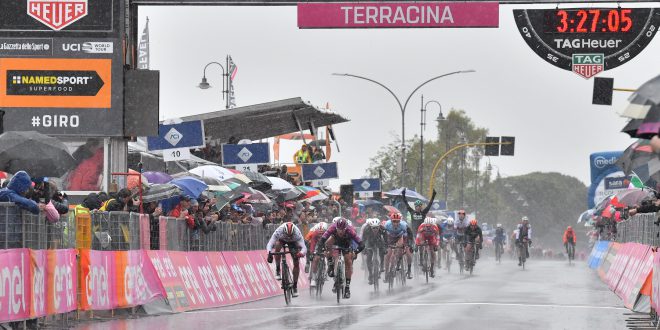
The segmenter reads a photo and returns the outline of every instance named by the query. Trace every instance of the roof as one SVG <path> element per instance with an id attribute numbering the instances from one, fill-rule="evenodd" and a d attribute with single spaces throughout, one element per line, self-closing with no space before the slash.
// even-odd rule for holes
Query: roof
<path id="1" fill-rule="evenodd" d="M 297 118 L 303 131 L 309 128 L 312 123 L 316 128 L 350 121 L 334 112 L 319 109 L 298 97 L 283 100 L 218 111 L 197 115 L 182 117 L 182 121 L 203 120 L 207 141 L 213 141 L 221 143 L 227 143 L 233 137 L 239 140 L 244 139 L 257 140 L 300 131 L 295 123 Z"/>

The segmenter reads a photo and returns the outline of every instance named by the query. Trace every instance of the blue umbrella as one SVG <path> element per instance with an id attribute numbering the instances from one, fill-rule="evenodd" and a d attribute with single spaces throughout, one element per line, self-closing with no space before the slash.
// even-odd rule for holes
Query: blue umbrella
<path id="1" fill-rule="evenodd" d="M 178 178 L 171 181 L 170 183 L 175 185 L 179 187 L 182 191 L 183 195 L 187 195 L 195 199 L 199 197 L 204 190 L 208 189 L 208 185 L 202 181 L 198 179 L 191 177 L 181 177 L 183 178 Z"/>
<path id="2" fill-rule="evenodd" d="M 419 200 L 423 201 L 428 202 L 427 198 L 411 189 L 406 188 L 406 198 L 409 200 Z M 399 188 L 392 190 L 385 193 L 387 195 L 394 197 L 401 196 L 402 190 L 404 188 Z"/>

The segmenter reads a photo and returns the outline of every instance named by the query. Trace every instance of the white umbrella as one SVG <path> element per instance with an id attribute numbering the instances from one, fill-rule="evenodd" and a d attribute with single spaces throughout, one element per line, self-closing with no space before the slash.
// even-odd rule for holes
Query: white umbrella
<path id="1" fill-rule="evenodd" d="M 293 185 L 285 180 L 278 177 L 268 177 L 272 184 L 272 190 L 280 190 L 297 189 Z"/>
<path id="2" fill-rule="evenodd" d="M 202 177 L 207 177 L 216 179 L 222 181 L 234 177 L 235 173 L 230 170 L 220 166 L 214 165 L 204 165 L 193 169 L 189 171 L 189 172 Z"/>

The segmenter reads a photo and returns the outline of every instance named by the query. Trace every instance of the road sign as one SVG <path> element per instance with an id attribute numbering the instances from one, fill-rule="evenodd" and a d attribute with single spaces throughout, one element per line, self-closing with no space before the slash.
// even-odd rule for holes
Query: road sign
<path id="1" fill-rule="evenodd" d="M 338 178 L 337 162 L 332 162 L 330 163 L 322 163 L 302 164 L 302 177 L 303 181 L 310 181 L 317 180 Z"/>
<path id="2" fill-rule="evenodd" d="M 177 124 L 159 125 L 159 137 L 147 137 L 148 150 L 151 151 L 161 150 L 177 148 L 202 148 L 205 146 L 204 129 L 203 122 L 200 120 L 196 121 L 192 121 L 179 123 Z"/>
<path id="3" fill-rule="evenodd" d="M 325 179 L 326 180 L 315 180 L 311 181 L 311 186 L 314 187 L 325 187 L 329 186 L 330 183 L 329 180 Z"/>
<path id="4" fill-rule="evenodd" d="M 250 144 L 222 144 L 222 161 L 223 165 L 234 165 L 257 164 L 266 164 L 270 162 L 269 145 L 268 143 L 254 143 Z"/>
<path id="5" fill-rule="evenodd" d="M 242 172 L 248 171 L 253 172 L 258 172 L 258 164 L 241 164 L 235 166 L 237 170 L 241 171 Z"/>
<path id="6" fill-rule="evenodd" d="M 353 187 L 354 192 L 376 192 L 381 191 L 381 183 L 379 178 L 365 178 L 363 179 L 355 179 L 351 180 Z"/>
<path id="7" fill-rule="evenodd" d="M 612 69 L 628 62 L 641 52 L 650 42 L 657 32 L 660 24 L 660 9 L 654 8 L 574 8 L 566 9 L 556 8 L 554 9 L 539 9 L 513 10 L 514 17 L 520 33 L 529 46 L 543 59 L 553 65 L 565 70 L 572 71 L 586 79 L 590 78 L 602 71 Z"/>

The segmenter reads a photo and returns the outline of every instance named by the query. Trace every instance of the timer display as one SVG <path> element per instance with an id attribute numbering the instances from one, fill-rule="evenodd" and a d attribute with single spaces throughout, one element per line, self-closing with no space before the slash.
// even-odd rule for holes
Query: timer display
<path id="1" fill-rule="evenodd" d="M 546 11 L 545 16 L 544 33 L 626 33 L 632 31 L 636 23 L 632 14 L 633 9 L 619 9 L 581 9 L 571 10 L 567 9 L 553 10 Z M 645 24 L 642 20 L 641 24 Z"/>

